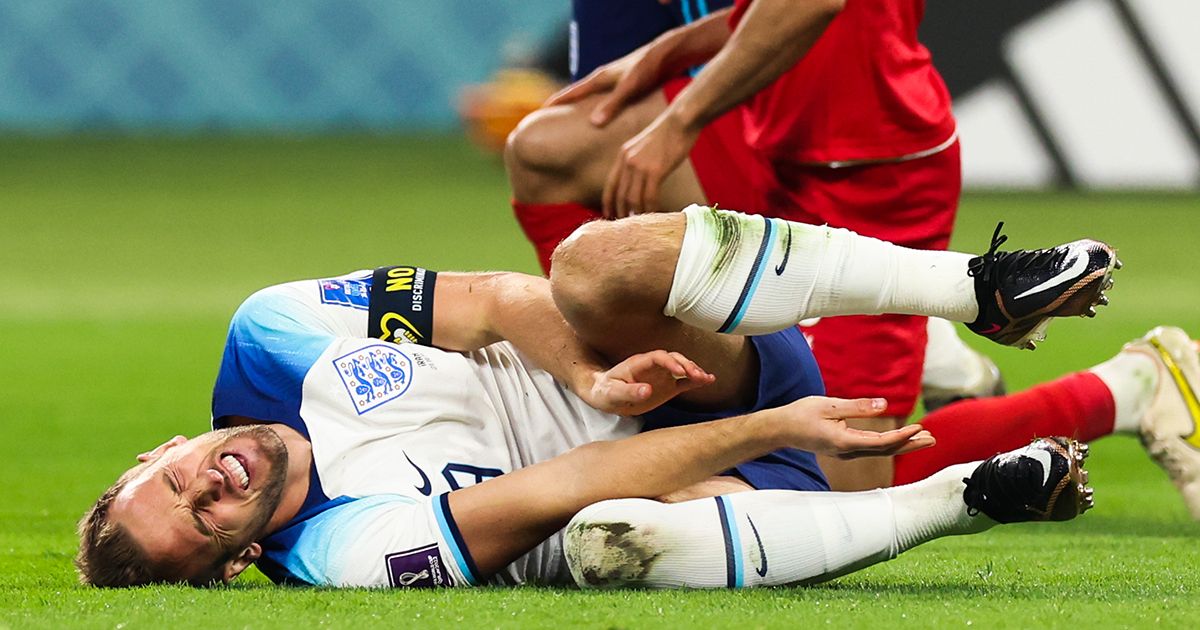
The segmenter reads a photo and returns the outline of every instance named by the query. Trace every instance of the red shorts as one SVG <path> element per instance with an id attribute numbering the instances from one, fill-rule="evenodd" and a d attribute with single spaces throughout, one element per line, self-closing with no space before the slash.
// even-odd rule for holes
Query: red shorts
<path id="1" fill-rule="evenodd" d="M 841 168 L 786 166 L 776 170 L 782 184 L 771 193 L 771 204 L 783 218 L 817 224 L 825 223 L 913 248 L 945 249 L 949 242 L 961 189 L 960 147 L 957 143 L 943 151 L 929 157 L 903 162 Z M 889 416 L 906 417 L 912 413 L 920 391 L 927 334 L 925 317 L 903 315 L 827 317 L 803 329 L 820 366 L 830 395 L 848 398 L 882 396 L 889 400 Z"/>
<path id="2" fill-rule="evenodd" d="M 756 153 L 743 140 L 741 112 L 735 109 L 706 128 L 689 156 L 706 195 L 720 206 L 814 224 L 827 224 L 913 248 L 945 249 L 949 242 L 961 190 L 960 146 L 956 143 L 935 155 L 910 161 L 838 168 L 772 163 Z M 904 417 L 910 415 L 919 396 L 926 341 L 926 317 L 887 315 L 825 318 L 803 329 L 820 367 L 829 395 L 841 397 L 885 397 L 889 402 L 889 415 Z M 664 86 L 664 92 L 670 100 L 688 83 L 685 78 Z"/>
<path id="3" fill-rule="evenodd" d="M 743 132 L 742 106 L 738 106 L 703 128 L 690 154 L 690 161 L 708 202 L 722 208 L 767 215 L 770 208 L 766 194 L 775 186 L 770 162 L 745 142 Z M 692 81 L 687 77 L 678 77 L 664 84 L 662 90 L 669 103 Z"/>

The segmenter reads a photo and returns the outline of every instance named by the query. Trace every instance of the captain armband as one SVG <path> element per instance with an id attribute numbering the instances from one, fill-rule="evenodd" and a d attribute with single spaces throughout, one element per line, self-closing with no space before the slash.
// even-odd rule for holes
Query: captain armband
<path id="1" fill-rule="evenodd" d="M 433 306 L 434 289 L 437 273 L 423 268 L 410 266 L 392 266 L 375 269 L 372 275 L 372 285 L 368 313 L 368 333 L 370 337 L 397 343 L 411 343 L 432 346 Z"/>

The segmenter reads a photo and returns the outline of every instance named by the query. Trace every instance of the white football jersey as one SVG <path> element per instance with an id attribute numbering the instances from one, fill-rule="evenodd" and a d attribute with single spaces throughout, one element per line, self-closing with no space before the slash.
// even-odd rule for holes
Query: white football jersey
<path id="1" fill-rule="evenodd" d="M 640 430 L 640 421 L 595 411 L 506 342 L 470 353 L 449 352 L 407 341 L 423 334 L 410 326 L 396 334 L 397 343 L 367 336 L 371 271 L 334 278 L 295 282 L 264 289 L 246 300 L 233 317 L 213 400 L 214 427 L 223 427 L 229 415 L 287 424 L 310 438 L 313 456 L 310 494 L 296 519 L 264 541 L 264 555 L 258 566 L 274 580 L 333 586 L 442 586 L 476 584 L 488 576 L 478 576 L 446 505 L 446 493 L 545 460 L 585 443 L 629 436 Z M 491 579 L 498 583 L 558 583 L 570 580 L 563 561 L 560 536 L 553 537 Z M 419 280 L 404 287 L 419 303 L 425 270 L 405 267 Z"/>

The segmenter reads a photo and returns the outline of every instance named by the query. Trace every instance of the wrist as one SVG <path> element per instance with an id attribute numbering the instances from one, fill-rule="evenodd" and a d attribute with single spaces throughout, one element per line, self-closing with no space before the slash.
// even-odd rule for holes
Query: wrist
<path id="1" fill-rule="evenodd" d="M 604 371 L 600 369 L 590 366 L 583 366 L 576 363 L 570 372 L 571 378 L 567 382 L 568 388 L 575 394 L 582 399 L 591 403 L 594 396 L 593 395 L 604 376 Z"/>
<path id="2" fill-rule="evenodd" d="M 690 100 L 684 95 L 666 108 L 661 117 L 664 124 L 668 126 L 685 139 L 693 143 L 698 136 L 700 131 L 708 122 L 701 116 L 701 112 L 690 104 Z"/>
<path id="3" fill-rule="evenodd" d="M 742 424 L 738 429 L 739 433 L 748 443 L 752 450 L 763 454 L 791 446 L 785 429 L 786 425 L 777 409 L 765 409 L 741 416 Z"/>

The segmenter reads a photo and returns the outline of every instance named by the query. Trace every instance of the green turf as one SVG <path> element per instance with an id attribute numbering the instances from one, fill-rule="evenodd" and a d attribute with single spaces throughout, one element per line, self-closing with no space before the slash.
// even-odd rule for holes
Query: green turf
<path id="1" fill-rule="evenodd" d="M 797 626 L 1134 626 L 1195 627 L 1200 610 L 1200 527 L 1190 521 L 1169 484 L 1129 437 L 1098 442 L 1091 466 L 1099 507 L 1077 523 L 1015 527 L 970 538 L 937 541 L 888 563 L 820 587 L 733 592 L 591 593 L 544 589 L 402 592 L 333 591 L 274 588 L 255 575 L 233 587 L 211 590 L 155 588 L 108 592 L 76 587 L 71 564 L 74 519 L 139 451 L 176 434 L 202 432 L 227 318 L 245 295 L 266 284 L 398 262 L 417 262 L 435 268 L 535 268 L 507 207 L 507 191 L 499 167 L 453 139 L 214 140 L 0 139 L 0 384 L 0 627 L 300 626 L 325 625 L 505 627 Z M 1200 329 L 1194 249 L 1200 234 L 1200 199 L 1180 196 L 967 196 L 954 244 L 974 250 L 985 248 L 996 218 L 1007 219 L 1013 244 L 1040 246 L 1086 234 L 1116 242 L 1127 265 L 1100 319 L 1058 322 L 1037 354 L 988 347 L 1017 389 L 1096 362 L 1158 322 Z"/>

